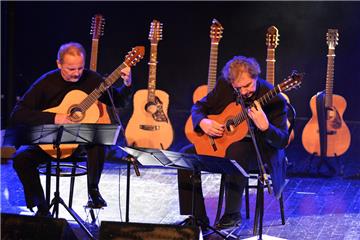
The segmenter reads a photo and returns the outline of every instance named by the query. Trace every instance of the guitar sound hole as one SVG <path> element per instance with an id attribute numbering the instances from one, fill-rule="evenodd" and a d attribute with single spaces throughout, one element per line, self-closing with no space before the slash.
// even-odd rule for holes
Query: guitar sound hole
<path id="1" fill-rule="evenodd" d="M 80 122 L 84 117 L 85 116 L 84 113 L 83 113 L 81 108 L 75 106 L 75 107 L 70 108 L 69 115 L 72 121 L 76 122 Z"/>
<path id="2" fill-rule="evenodd" d="M 151 102 L 148 102 L 145 106 L 145 110 L 150 113 L 153 114 L 157 111 L 157 107 L 155 103 Z"/>
<path id="3" fill-rule="evenodd" d="M 235 124 L 233 120 L 231 119 L 227 121 L 226 122 L 226 131 L 229 133 L 233 132 L 235 129 Z"/>

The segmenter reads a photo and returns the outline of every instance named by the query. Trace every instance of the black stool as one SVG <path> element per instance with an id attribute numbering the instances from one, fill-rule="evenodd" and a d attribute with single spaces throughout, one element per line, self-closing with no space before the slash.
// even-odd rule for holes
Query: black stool
<path id="1" fill-rule="evenodd" d="M 87 170 L 86 166 L 80 165 L 80 163 L 88 161 L 86 156 L 79 156 L 75 157 L 71 156 L 60 160 L 60 177 L 70 177 L 70 187 L 68 207 L 72 208 L 73 195 L 74 191 L 75 177 L 80 176 L 87 175 Z M 56 159 L 50 157 L 46 164 L 41 164 L 38 169 L 40 173 L 46 175 L 46 179 L 45 196 L 47 202 L 50 206 L 51 184 L 51 177 L 56 175 L 56 168 L 57 166 Z M 90 208 L 90 214 L 93 224 L 96 220 L 94 211 Z"/>
<path id="2" fill-rule="evenodd" d="M 60 173 L 60 177 L 70 177 L 70 186 L 69 201 L 68 205 L 70 209 L 72 207 L 73 195 L 75 181 L 75 177 L 82 176 L 87 174 L 87 170 L 86 166 L 79 165 L 82 162 L 86 162 L 87 160 L 86 156 L 80 156 L 78 157 L 70 157 L 61 159 L 60 167 L 61 171 Z M 57 163 L 56 165 L 55 159 L 49 158 L 48 162 L 39 166 L 39 173 L 46 175 L 46 187 L 45 194 L 47 203 L 50 204 L 51 186 L 51 176 L 56 176 L 56 169 Z"/>

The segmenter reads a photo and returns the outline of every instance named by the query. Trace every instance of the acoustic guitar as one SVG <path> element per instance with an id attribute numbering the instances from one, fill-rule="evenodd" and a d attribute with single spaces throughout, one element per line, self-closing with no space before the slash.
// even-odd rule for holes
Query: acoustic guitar
<path id="1" fill-rule="evenodd" d="M 275 56 L 275 50 L 276 48 L 279 44 L 279 33 L 278 29 L 274 26 L 270 26 L 267 30 L 266 39 L 267 52 L 267 56 L 266 63 L 267 63 L 266 68 L 266 80 L 274 86 L 275 86 L 275 61 L 276 63 Z M 290 142 L 294 139 L 294 130 L 292 130 L 289 137 L 288 144 L 289 146 Z M 285 98 L 288 103 L 290 102 L 289 98 L 286 94 L 282 93 L 280 94 L 285 97 Z M 288 120 L 287 123 L 288 127 L 290 126 L 290 122 Z"/>
<path id="2" fill-rule="evenodd" d="M 162 38 L 162 23 L 156 20 L 153 20 L 150 27 L 149 39 L 151 44 L 149 66 L 148 89 L 143 89 L 139 90 L 135 93 L 133 102 L 134 110 L 125 130 L 125 134 L 128 145 L 130 145 L 147 148 L 168 149 L 173 141 L 173 129 L 167 113 L 168 112 L 169 96 L 165 91 L 160 90 L 156 90 L 157 49 L 158 43 Z"/>
<path id="3" fill-rule="evenodd" d="M 338 29 L 328 29 L 327 35 L 328 55 L 326 80 L 325 99 L 324 103 L 325 111 L 325 119 L 319 119 L 319 115 L 317 109 L 317 95 L 313 96 L 310 101 L 310 105 L 312 116 L 304 128 L 302 136 L 302 142 L 306 151 L 317 156 L 321 156 L 321 145 L 325 146 L 326 150 L 326 157 L 330 157 L 339 156 L 345 153 L 350 146 L 351 138 L 350 132 L 346 124 L 343 119 L 343 114 L 347 105 L 346 101 L 342 96 L 333 94 L 334 68 L 335 48 L 338 43 Z M 319 121 L 325 121 L 326 130 L 325 134 L 326 140 L 325 139 L 326 144 L 321 144 L 319 125 Z"/>
<path id="4" fill-rule="evenodd" d="M 120 75 L 120 71 L 127 66 L 131 67 L 136 65 L 143 57 L 146 49 L 142 46 L 137 46 L 132 49 L 125 58 L 124 62 L 119 66 L 96 88 L 92 91 L 89 95 L 84 92 L 80 90 L 73 90 L 67 93 L 59 106 L 44 110 L 43 112 L 62 113 L 67 114 L 69 119 L 76 123 L 98 123 L 100 116 L 100 111 L 98 107 L 97 102 L 98 98 L 113 84 L 119 79 Z M 61 158 L 69 157 L 78 146 L 78 144 L 60 144 Z M 53 144 L 44 144 L 39 146 L 51 156 L 56 157 L 56 152 L 53 148 Z"/>
<path id="5" fill-rule="evenodd" d="M 217 65 L 218 59 L 218 47 L 221 37 L 222 39 L 223 27 L 216 19 L 212 19 L 212 24 L 210 28 L 210 40 L 211 38 L 210 56 L 208 74 L 208 80 L 207 85 L 202 85 L 197 88 L 196 89 L 193 94 L 193 103 L 195 103 L 199 100 L 206 96 L 215 86 L 216 82 Z M 185 127 L 185 134 L 190 142 L 192 140 L 188 136 L 188 132 L 191 136 L 193 129 L 193 124 L 191 114 L 186 122 Z"/>
<path id="6" fill-rule="evenodd" d="M 98 48 L 100 36 L 103 36 L 104 32 L 105 18 L 100 14 L 96 14 L 92 19 L 91 29 L 90 33 L 92 34 L 92 42 L 90 62 L 90 70 L 94 71 L 98 71 L 97 70 Z M 107 105 L 98 101 L 98 105 L 100 113 L 100 115 L 99 119 L 96 123 L 110 124 L 111 122 L 107 109 Z"/>
<path id="7" fill-rule="evenodd" d="M 225 157 L 226 151 L 229 145 L 242 139 L 246 136 L 248 129 L 246 122 L 247 113 L 247 109 L 243 110 L 240 104 L 232 102 L 218 115 L 208 115 L 208 118 L 225 125 L 225 130 L 222 137 L 211 137 L 204 133 L 200 133 L 193 131 L 192 134 L 188 134 L 188 136 L 194 144 L 196 149 L 197 153 L 207 155 L 221 157 Z M 288 91 L 301 85 L 302 78 L 301 74 L 294 73 L 287 78 L 284 82 L 280 83 L 257 100 L 261 106 L 265 106 L 270 100 L 278 94 L 284 91 Z M 248 107 L 251 108 L 254 104 Z"/>

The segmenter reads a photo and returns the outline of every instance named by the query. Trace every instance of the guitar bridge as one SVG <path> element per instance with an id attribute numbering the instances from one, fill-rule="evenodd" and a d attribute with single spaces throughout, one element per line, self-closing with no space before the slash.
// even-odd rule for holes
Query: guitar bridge
<path id="1" fill-rule="evenodd" d="M 160 126 L 156 125 L 139 125 L 139 128 L 143 130 L 150 131 L 155 131 L 160 130 Z"/>

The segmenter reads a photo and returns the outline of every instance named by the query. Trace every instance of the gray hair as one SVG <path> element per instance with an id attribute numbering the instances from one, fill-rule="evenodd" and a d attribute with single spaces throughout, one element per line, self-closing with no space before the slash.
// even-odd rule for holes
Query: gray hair
<path id="1" fill-rule="evenodd" d="M 62 45 L 60 47 L 57 54 L 57 60 L 61 63 L 63 63 L 64 57 L 67 54 L 74 56 L 80 56 L 82 55 L 85 59 L 86 53 L 84 47 L 79 43 L 74 42 L 70 42 Z"/>
<path id="2" fill-rule="evenodd" d="M 228 61 L 222 70 L 222 74 L 224 78 L 225 79 L 230 83 L 232 83 L 240 74 L 244 72 L 248 72 L 253 79 L 257 79 L 257 78 L 261 72 L 260 67 L 257 61 L 253 58 L 249 58 L 242 56 L 236 56 L 232 58 L 232 59 Z"/>

